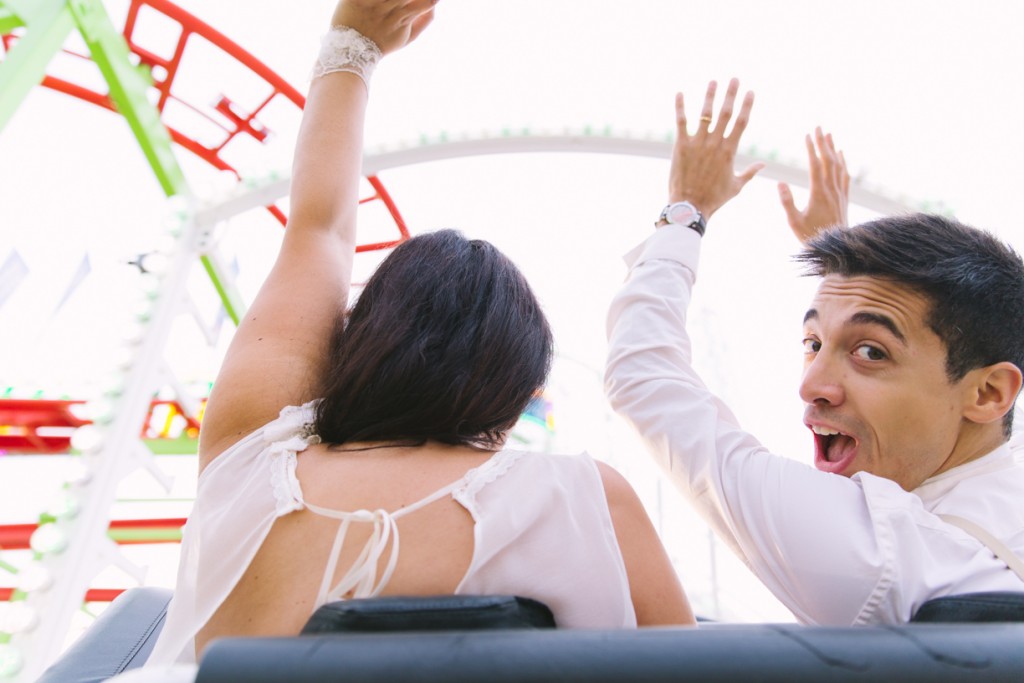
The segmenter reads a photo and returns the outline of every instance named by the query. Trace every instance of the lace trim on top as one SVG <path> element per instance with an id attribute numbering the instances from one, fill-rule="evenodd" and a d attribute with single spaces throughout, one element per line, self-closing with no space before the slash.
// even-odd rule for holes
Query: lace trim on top
<path id="1" fill-rule="evenodd" d="M 271 482 L 275 503 L 275 511 L 278 516 L 302 509 L 305 505 L 300 485 L 295 474 L 297 461 L 296 454 L 321 441 L 319 436 L 313 433 L 314 411 L 317 401 L 312 401 L 301 406 L 288 406 L 281 410 L 279 418 L 264 427 L 263 438 L 269 445 L 268 449 L 271 460 Z"/>
<path id="2" fill-rule="evenodd" d="M 264 427 L 263 437 L 272 460 L 271 479 L 277 514 L 282 515 L 307 507 L 296 475 L 297 454 L 312 445 L 321 443 L 320 437 L 314 433 L 315 408 L 318 403 L 318 399 L 299 406 L 288 406 L 282 409 L 278 418 Z M 462 478 L 455 483 L 450 495 L 465 506 L 471 506 L 476 495 L 481 489 L 507 473 L 524 452 L 517 451 L 501 451 L 481 465 L 468 470 Z"/>
<path id="3" fill-rule="evenodd" d="M 508 472 L 524 453 L 519 451 L 500 451 L 485 463 L 468 471 L 452 491 L 452 496 L 461 504 L 466 507 L 471 507 L 476 494 L 487 485 L 493 482 Z"/>

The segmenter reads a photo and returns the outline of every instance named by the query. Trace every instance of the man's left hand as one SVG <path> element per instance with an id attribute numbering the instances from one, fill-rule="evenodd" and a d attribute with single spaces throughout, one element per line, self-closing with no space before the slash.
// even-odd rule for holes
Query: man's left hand
<path id="1" fill-rule="evenodd" d="M 825 134 L 818 126 L 813 142 L 810 135 L 806 136 L 809 165 L 809 178 L 810 196 L 806 207 L 803 211 L 796 207 L 790 187 L 785 183 L 779 182 L 778 191 L 791 229 L 800 242 L 804 243 L 828 227 L 847 225 L 850 178 L 843 153 L 837 150 L 830 134 Z"/>

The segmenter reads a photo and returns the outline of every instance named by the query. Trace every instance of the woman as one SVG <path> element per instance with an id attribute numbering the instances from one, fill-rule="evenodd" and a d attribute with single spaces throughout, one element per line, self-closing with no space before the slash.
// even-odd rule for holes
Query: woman
<path id="1" fill-rule="evenodd" d="M 549 604 L 559 626 L 612 628 L 644 624 L 694 623 L 692 614 L 672 567 L 635 493 L 619 474 L 586 456 L 571 458 L 501 450 L 506 435 L 547 376 L 551 352 L 551 335 L 539 306 L 518 270 L 492 246 L 446 231 L 417 237 L 396 249 L 375 273 L 348 317 L 344 315 L 352 269 L 367 78 L 378 58 L 410 43 L 431 21 L 435 0 L 344 0 L 338 4 L 311 83 L 294 160 L 290 218 L 278 259 L 232 342 L 209 399 L 200 440 L 200 481 L 196 504 L 186 529 L 176 594 L 150 664 L 194 661 L 216 636 L 296 635 L 317 606 L 331 599 L 379 595 L 518 594 Z"/>

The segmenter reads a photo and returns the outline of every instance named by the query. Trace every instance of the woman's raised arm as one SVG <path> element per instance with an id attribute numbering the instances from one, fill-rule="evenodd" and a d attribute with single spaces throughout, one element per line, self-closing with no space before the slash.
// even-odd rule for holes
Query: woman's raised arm
<path id="1" fill-rule="evenodd" d="M 354 251 L 362 152 L 362 140 L 369 74 L 379 57 L 402 47 L 415 38 L 431 20 L 436 0 L 342 0 L 337 6 L 314 72 L 304 112 L 293 162 L 290 217 L 277 260 L 233 338 L 209 398 L 200 437 L 200 469 L 242 437 L 275 418 L 283 406 L 301 404 L 315 398 L 328 359 L 328 341 L 347 304 Z"/>

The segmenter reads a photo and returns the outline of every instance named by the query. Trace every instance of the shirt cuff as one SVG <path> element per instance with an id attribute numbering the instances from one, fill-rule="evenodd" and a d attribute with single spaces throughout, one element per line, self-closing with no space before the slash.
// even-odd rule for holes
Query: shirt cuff
<path id="1" fill-rule="evenodd" d="M 630 269 L 637 267 L 650 260 L 668 260 L 675 261 L 696 273 L 698 268 L 701 243 L 701 236 L 693 229 L 686 226 L 670 224 L 659 228 L 649 238 L 626 254 L 623 258 Z"/>

